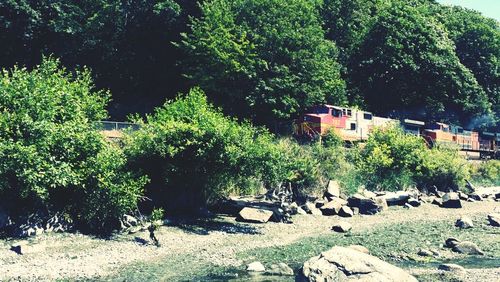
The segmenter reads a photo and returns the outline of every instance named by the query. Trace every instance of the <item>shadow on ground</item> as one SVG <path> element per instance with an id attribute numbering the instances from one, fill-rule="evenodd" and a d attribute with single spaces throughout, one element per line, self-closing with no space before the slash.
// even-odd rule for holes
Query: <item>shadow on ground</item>
<path id="1" fill-rule="evenodd" d="M 245 234 L 254 235 L 261 234 L 260 230 L 255 226 L 243 223 L 231 222 L 225 219 L 220 217 L 214 216 L 215 217 L 199 218 L 188 218 L 184 217 L 170 218 L 167 225 L 179 228 L 185 232 L 192 233 L 200 235 L 207 235 L 211 232 L 222 232 L 230 234 Z"/>

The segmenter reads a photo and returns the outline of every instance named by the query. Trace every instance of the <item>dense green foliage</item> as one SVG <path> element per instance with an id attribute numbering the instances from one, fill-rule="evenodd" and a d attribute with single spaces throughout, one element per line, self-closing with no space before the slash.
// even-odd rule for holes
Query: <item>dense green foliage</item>
<path id="1" fill-rule="evenodd" d="M 472 179 L 476 184 L 483 185 L 489 185 L 500 186 L 500 160 L 488 160 L 490 161 L 483 162 L 478 165 L 471 164 L 471 169 Z"/>
<path id="2" fill-rule="evenodd" d="M 39 66 L 30 72 L 23 68 L 15 68 L 11 71 L 4 70 L 0 76 L 0 204 L 14 215 L 21 215 L 38 209 L 52 213 L 58 211 L 66 212 L 81 228 L 93 231 L 109 231 L 115 227 L 121 215 L 134 209 L 145 179 L 132 177 L 131 173 L 125 170 L 126 159 L 121 151 L 115 146 L 106 142 L 103 137 L 95 128 L 94 121 L 105 118 L 107 114 L 105 108 L 109 94 L 102 91 L 94 91 L 89 72 L 85 70 L 72 75 L 60 68 L 57 60 L 47 59 Z"/>
<path id="3" fill-rule="evenodd" d="M 325 39 L 318 11 L 318 1 L 302 0 L 295 1 L 279 0 L 258 0 L 244 1 L 214 0 L 202 4 L 202 17 L 193 21 L 192 31 L 180 45 L 189 55 L 187 74 L 190 79 L 207 91 L 207 95 L 218 104 L 223 105 L 226 111 L 236 116 L 252 118 L 255 122 L 269 125 L 281 119 L 288 119 L 306 107 L 327 101 L 331 103 L 344 104 L 344 83 L 340 78 L 339 65 L 336 61 L 337 51 L 333 43 Z"/>
<path id="4" fill-rule="evenodd" d="M 414 186 L 428 191 L 434 187 L 442 191 L 457 190 L 465 184 L 465 179 L 469 178 L 469 168 L 464 158 L 459 156 L 457 148 L 438 148 L 428 149 L 420 137 L 405 134 L 399 127 L 377 128 L 369 138 L 365 147 L 361 149 L 359 157 L 355 161 L 358 171 L 367 189 L 374 190 L 399 190 Z"/>
<path id="5" fill-rule="evenodd" d="M 172 210 L 189 210 L 215 201 L 230 194 L 244 194 L 258 191 L 261 187 L 274 188 L 289 182 L 296 188 L 307 187 L 315 176 L 311 171 L 311 157 L 297 158 L 299 145 L 287 141 L 278 142 L 265 130 L 254 127 L 246 123 L 240 123 L 223 115 L 220 111 L 207 102 L 207 97 L 200 89 L 194 88 L 186 95 L 166 104 L 147 117 L 140 130 L 133 133 L 126 142 L 126 152 L 130 159 L 131 169 L 143 170 L 153 180 L 146 190 L 146 195 L 153 199 L 154 206 L 161 207 Z"/>

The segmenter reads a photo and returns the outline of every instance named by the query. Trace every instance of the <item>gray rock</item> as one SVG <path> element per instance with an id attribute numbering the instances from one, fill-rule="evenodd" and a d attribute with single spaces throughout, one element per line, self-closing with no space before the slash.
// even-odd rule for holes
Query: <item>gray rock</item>
<path id="1" fill-rule="evenodd" d="M 462 275 L 466 274 L 466 270 L 461 266 L 456 264 L 442 264 L 438 266 L 438 269 L 443 271 L 455 273 L 454 274 Z"/>
<path id="2" fill-rule="evenodd" d="M 434 200 L 433 198 L 432 204 L 439 206 L 441 206 L 443 202 L 441 198 L 435 198 Z"/>
<path id="3" fill-rule="evenodd" d="M 354 194 L 348 198 L 348 205 L 351 207 L 359 207 L 361 203 L 361 201 L 367 199 L 366 197 L 360 194 Z"/>
<path id="4" fill-rule="evenodd" d="M 245 207 L 240 211 L 239 216 L 239 220 L 247 222 L 258 223 L 264 223 L 268 222 L 271 217 L 273 216 L 273 212 L 268 210 Z"/>
<path id="5" fill-rule="evenodd" d="M 349 223 L 344 221 L 340 221 L 336 223 L 332 228 L 333 231 L 343 233 L 350 231 L 352 229 L 352 225 Z"/>
<path id="6" fill-rule="evenodd" d="M 297 212 L 296 213 L 300 215 L 306 215 L 307 213 L 302 207 L 298 207 L 297 210 Z"/>
<path id="7" fill-rule="evenodd" d="M 266 273 L 273 275 L 288 276 L 293 276 L 294 274 L 293 269 L 288 266 L 287 264 L 283 263 L 277 263 L 279 264 L 274 264 L 270 266 Z"/>
<path id="8" fill-rule="evenodd" d="M 403 207 L 407 209 L 413 209 L 414 208 L 411 204 L 407 203 L 405 203 Z"/>
<path id="9" fill-rule="evenodd" d="M 328 183 L 328 185 L 325 194 L 330 197 L 340 197 L 340 186 L 338 182 L 334 180 L 330 180 Z"/>
<path id="10" fill-rule="evenodd" d="M 350 207 L 346 206 L 342 206 L 338 213 L 339 216 L 344 217 L 352 217 L 354 214 L 353 210 Z"/>
<path id="11" fill-rule="evenodd" d="M 362 199 L 360 202 L 359 209 L 361 214 L 365 214 L 372 215 L 380 212 L 387 209 L 388 208 L 386 200 L 382 197 L 377 197 L 374 199 Z"/>
<path id="12" fill-rule="evenodd" d="M 317 208 L 316 207 L 314 203 L 308 202 L 306 204 L 301 207 L 309 214 L 316 215 L 322 215 L 322 212 Z"/>
<path id="13" fill-rule="evenodd" d="M 484 253 L 482 250 L 481 251 L 477 245 L 471 242 L 467 241 L 462 241 L 464 242 L 458 242 L 453 248 L 452 246 L 452 251 L 457 252 L 462 254 L 473 255 L 484 255 Z"/>
<path id="14" fill-rule="evenodd" d="M 368 254 L 363 253 L 350 248 L 335 246 L 331 250 L 324 252 L 319 256 L 314 257 L 305 262 L 302 269 L 302 274 L 306 281 L 316 282 L 323 281 L 327 282 L 340 281 L 390 281 L 413 282 L 417 280 L 402 269 L 392 265 Z"/>
<path id="15" fill-rule="evenodd" d="M 482 199 L 482 198 L 479 194 L 474 192 L 474 193 L 469 194 L 469 197 L 467 198 L 475 200 L 476 201 L 481 201 Z"/>
<path id="16" fill-rule="evenodd" d="M 138 225 L 138 220 L 134 217 L 130 215 L 126 214 L 122 217 L 123 224 L 127 227 L 136 226 Z"/>
<path id="17" fill-rule="evenodd" d="M 421 203 L 418 199 L 412 198 L 411 197 L 408 201 L 408 205 L 409 204 L 414 207 L 418 207 L 422 204 Z"/>
<path id="18" fill-rule="evenodd" d="M 368 249 L 366 247 L 359 245 L 351 245 L 347 247 L 363 253 L 368 254 L 370 253 Z"/>
<path id="19" fill-rule="evenodd" d="M 474 226 L 472 221 L 469 217 L 463 216 L 456 221 L 455 226 L 460 228 L 463 229 L 473 228 Z"/>
<path id="20" fill-rule="evenodd" d="M 445 244 L 446 247 L 451 248 L 455 247 L 460 241 L 457 239 L 453 237 L 449 237 L 451 238 L 446 239 Z"/>
<path id="21" fill-rule="evenodd" d="M 396 192 L 389 192 L 382 196 L 386 201 L 389 206 L 402 205 L 404 205 L 408 200 L 411 196 L 410 197 L 410 193 L 403 191 L 400 191 Z"/>
<path id="22" fill-rule="evenodd" d="M 460 198 L 459 197 L 457 193 L 453 192 L 448 192 L 450 193 L 446 193 L 442 198 L 443 201 L 441 207 L 448 208 L 460 208 L 462 207 Z"/>
<path id="23" fill-rule="evenodd" d="M 373 199 L 377 197 L 377 195 L 375 193 L 368 190 L 364 190 L 362 193 L 362 195 L 366 197 L 366 198 Z"/>
<path id="24" fill-rule="evenodd" d="M 250 272 L 265 272 L 266 269 L 265 268 L 263 264 L 257 261 L 255 262 L 253 262 L 247 265 L 247 269 L 246 270 Z"/>
<path id="25" fill-rule="evenodd" d="M 489 214 L 488 217 L 489 224 L 492 226 L 500 227 L 500 213 L 491 213 L 493 214 Z"/>
<path id="26" fill-rule="evenodd" d="M 460 191 L 457 193 L 460 199 L 465 201 L 469 198 L 468 195 Z"/>
<path id="27" fill-rule="evenodd" d="M 417 254 L 420 256 L 430 257 L 434 255 L 432 251 L 425 249 L 420 249 Z"/>
<path id="28" fill-rule="evenodd" d="M 334 198 L 329 202 L 320 207 L 320 209 L 324 216 L 325 215 L 333 215 L 338 214 L 338 213 L 343 205 L 347 204 L 348 203 L 344 200 L 340 198 Z"/>
<path id="29" fill-rule="evenodd" d="M 353 215 L 358 215 L 359 213 L 359 208 L 357 207 L 350 207 L 353 212 Z"/>

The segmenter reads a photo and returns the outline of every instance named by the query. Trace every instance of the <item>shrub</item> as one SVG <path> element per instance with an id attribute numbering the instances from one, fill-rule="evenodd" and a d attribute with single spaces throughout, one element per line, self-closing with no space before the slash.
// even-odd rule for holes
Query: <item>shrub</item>
<path id="1" fill-rule="evenodd" d="M 96 130 L 93 122 L 105 118 L 107 114 L 105 108 L 109 94 L 102 91 L 94 91 L 90 74 L 87 70 L 77 71 L 73 76 L 59 66 L 58 60 L 48 58 L 32 71 L 16 67 L 10 71 L 4 70 L 0 76 L 0 205 L 4 206 L 13 215 L 23 215 L 40 209 L 49 212 L 62 211 L 68 213 L 84 229 L 97 232 L 109 231 L 114 227 L 123 213 L 134 209 L 144 183 L 145 178 L 135 178 L 129 173 L 123 172 L 126 161 L 122 152 L 117 147 L 105 141 L 104 137 Z"/>
<path id="2" fill-rule="evenodd" d="M 277 184 L 282 174 L 279 160 L 283 158 L 274 141 L 273 136 L 262 129 L 253 127 L 247 123 L 240 123 L 223 115 L 220 111 L 207 102 L 206 96 L 200 88 L 194 88 L 186 96 L 181 96 L 174 101 L 168 102 L 146 118 L 146 122 L 137 119 L 142 125 L 141 129 L 130 136 L 126 142 L 126 152 L 130 158 L 132 168 L 141 169 L 151 177 L 152 182 L 147 187 L 147 195 L 153 199 L 153 205 L 171 210 L 189 210 L 215 201 L 232 193 L 252 193 L 264 186 L 272 186 Z"/>
<path id="3" fill-rule="evenodd" d="M 387 127 L 374 129 L 361 153 L 360 157 L 357 161 L 358 170 L 363 176 L 365 185 L 367 189 L 376 190 L 397 190 L 406 188 L 414 185 L 413 173 L 415 172 L 422 160 L 422 154 L 427 149 L 423 141 L 420 137 L 405 134 L 397 125 Z"/>
<path id="4" fill-rule="evenodd" d="M 487 185 L 500 186 L 500 160 L 488 160 L 490 161 L 481 162 L 480 164 L 471 166 L 472 180 L 476 183 L 480 185 Z"/>
<path id="5" fill-rule="evenodd" d="M 424 151 L 422 162 L 417 169 L 414 177 L 419 188 L 428 189 L 434 186 L 440 190 L 445 191 L 450 190 L 457 190 L 465 184 L 465 179 L 469 178 L 469 168 L 465 159 L 459 155 L 457 148 L 432 148 L 434 149 Z"/>

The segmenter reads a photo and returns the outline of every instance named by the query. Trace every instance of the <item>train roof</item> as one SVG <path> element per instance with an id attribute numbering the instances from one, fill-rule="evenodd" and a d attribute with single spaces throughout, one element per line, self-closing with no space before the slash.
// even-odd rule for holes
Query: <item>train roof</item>
<path id="1" fill-rule="evenodd" d="M 407 124 L 417 125 L 424 126 L 425 124 L 425 122 L 416 120 L 408 119 L 404 119 L 403 122 Z"/>

